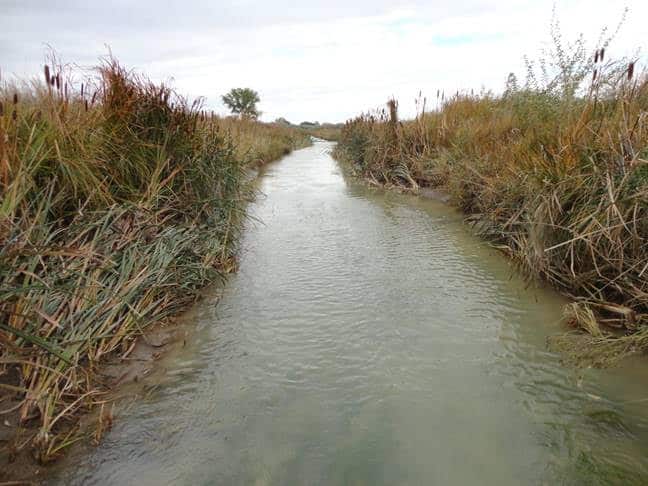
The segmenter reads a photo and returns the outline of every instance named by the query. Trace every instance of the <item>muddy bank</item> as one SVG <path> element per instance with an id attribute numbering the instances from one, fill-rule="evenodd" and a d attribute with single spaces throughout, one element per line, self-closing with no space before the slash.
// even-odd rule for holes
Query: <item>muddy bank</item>
<path id="1" fill-rule="evenodd" d="M 71 417 L 67 430 L 58 433 L 70 434 L 71 444 L 53 456 L 48 464 L 39 464 L 28 445 L 38 430 L 38 424 L 33 420 L 28 420 L 20 425 L 19 407 L 23 401 L 15 399 L 2 401 L 3 413 L 0 428 L 0 443 L 3 449 L 0 458 L 5 465 L 0 471 L 0 484 L 16 482 L 20 484 L 39 484 L 47 479 L 51 473 L 61 467 L 58 463 L 69 450 L 100 445 L 103 435 L 111 429 L 114 420 L 118 420 L 119 414 L 134 401 L 145 397 L 152 388 L 160 384 L 165 372 L 165 361 L 185 346 L 193 331 L 193 314 L 191 307 L 176 317 L 147 327 L 142 334 L 136 337 L 125 355 L 111 357 L 98 365 L 94 377 L 96 384 L 95 404 L 90 408 L 78 410 L 75 417 Z M 203 292 L 198 301 L 205 299 L 217 300 L 220 290 L 214 288 Z"/>

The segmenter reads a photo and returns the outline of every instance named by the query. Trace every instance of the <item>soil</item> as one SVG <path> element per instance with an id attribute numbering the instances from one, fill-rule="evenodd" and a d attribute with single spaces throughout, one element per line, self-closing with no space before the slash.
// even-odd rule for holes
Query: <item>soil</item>
<path id="1" fill-rule="evenodd" d="M 101 398 L 106 401 L 103 415 L 97 406 L 91 413 L 78 417 L 79 433 L 85 438 L 80 441 L 82 447 L 97 442 L 96 431 L 100 422 L 104 433 L 108 429 L 112 420 L 112 405 L 130 398 L 134 399 L 141 395 L 155 374 L 164 372 L 160 363 L 161 359 L 174 349 L 183 347 L 191 330 L 190 322 L 183 315 L 174 319 L 154 325 L 137 338 L 132 350 L 127 356 L 106 361 L 98 371 L 106 396 Z M 19 407 L 21 402 L 13 397 L 0 401 L 0 481 L 0 486 L 38 484 L 45 480 L 54 464 L 40 465 L 35 459 L 26 443 L 38 430 L 38 423 L 36 419 L 19 425 Z M 6 380 L 11 383 L 18 380 Z"/>

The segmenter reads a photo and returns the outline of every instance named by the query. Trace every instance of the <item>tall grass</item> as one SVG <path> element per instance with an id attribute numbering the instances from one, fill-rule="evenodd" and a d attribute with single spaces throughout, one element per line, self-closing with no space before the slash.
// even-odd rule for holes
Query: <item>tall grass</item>
<path id="1" fill-rule="evenodd" d="M 60 66 L 46 66 L 40 78 L 28 83 L 1 83 L 0 90 L 0 379 L 3 414 L 13 410 L 24 427 L 8 448 L 31 447 L 39 460 L 48 461 L 73 440 L 75 412 L 90 408 L 100 399 L 95 372 L 105 355 L 126 356 L 144 327 L 170 317 L 196 298 L 199 289 L 231 270 L 238 231 L 250 193 L 245 172 L 250 165 L 272 160 L 309 140 L 300 132 L 247 121 L 223 120 L 203 111 L 200 101 L 190 102 L 169 88 L 127 71 L 112 59 L 98 66 L 95 75 L 74 86 L 68 72 Z"/>
<path id="2" fill-rule="evenodd" d="M 309 134 L 295 128 L 275 123 L 267 124 L 247 118 L 228 117 L 219 120 L 217 124 L 235 140 L 235 155 L 242 160 L 246 160 L 249 165 L 261 165 L 279 158 L 289 153 L 294 149 L 307 146 L 312 142 Z"/>
<path id="3" fill-rule="evenodd" d="M 604 48 L 585 56 L 581 43 L 576 45 L 576 55 L 570 57 L 558 39 L 553 61 L 559 68 L 553 77 L 544 62 L 544 81 L 535 76 L 531 62 L 527 83 L 521 88 L 513 75 L 504 94 L 438 94 L 439 108 L 427 113 L 423 108 L 414 120 L 398 122 L 396 101 L 391 100 L 387 109 L 369 113 L 348 122 L 343 130 L 336 155 L 349 162 L 356 174 L 378 184 L 411 188 L 439 187 L 447 191 L 453 200 L 484 233 L 531 272 L 542 277 L 576 301 L 566 311 L 570 322 L 591 332 L 590 347 L 571 348 L 575 356 L 598 364 L 648 347 L 648 76 L 632 61 L 608 62 Z"/>
<path id="4" fill-rule="evenodd" d="M 329 141 L 338 141 L 341 133 L 342 124 L 323 124 L 313 128 L 305 128 L 306 133 L 318 138 Z"/>

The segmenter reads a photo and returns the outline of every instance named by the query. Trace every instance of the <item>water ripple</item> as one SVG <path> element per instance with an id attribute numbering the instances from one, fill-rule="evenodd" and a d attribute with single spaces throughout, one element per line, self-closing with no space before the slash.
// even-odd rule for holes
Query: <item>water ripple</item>
<path id="1" fill-rule="evenodd" d="M 165 364 L 170 370 L 159 392 L 123 413 L 101 447 L 85 455 L 59 477 L 60 483 L 85 484 L 517 484 L 616 480 L 628 471 L 646 473 L 648 426 L 641 402 L 643 391 L 624 373 L 589 371 L 582 377 L 561 366 L 559 357 L 545 350 L 545 335 L 556 331 L 563 301 L 552 293 L 526 285 L 504 258 L 475 238 L 462 223 L 462 215 L 438 203 L 369 188 L 345 181 L 327 152 L 331 144 L 317 144 L 270 166 L 262 178 L 261 195 L 251 209 L 253 217 L 244 233 L 239 272 L 231 278 L 217 307 L 207 300 L 193 313 L 200 326 L 182 353 Z"/>

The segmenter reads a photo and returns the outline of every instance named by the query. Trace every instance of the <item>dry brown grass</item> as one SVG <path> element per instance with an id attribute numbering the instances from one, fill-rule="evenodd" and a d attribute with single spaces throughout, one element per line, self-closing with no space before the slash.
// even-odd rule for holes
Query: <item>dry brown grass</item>
<path id="1" fill-rule="evenodd" d="M 73 85 L 62 66 L 46 66 L 39 80 L 19 85 L 4 83 L 0 86 L 0 315 L 0 415 L 16 409 L 19 435 L 3 447 L 6 454 L 30 447 L 38 461 L 47 462 L 75 440 L 76 417 L 102 400 L 95 372 L 107 356 L 125 357 L 145 327 L 169 318 L 195 299 L 200 288 L 224 275 L 232 267 L 239 225 L 251 194 L 246 184 L 246 167 L 274 159 L 309 141 L 301 132 L 245 121 L 220 119 L 204 112 L 199 101 L 190 102 L 166 86 L 156 85 L 108 59 L 83 84 Z"/>
<path id="2" fill-rule="evenodd" d="M 324 124 L 315 128 L 305 129 L 306 133 L 315 137 L 318 138 L 329 141 L 338 141 L 341 134 L 342 124 Z"/>

